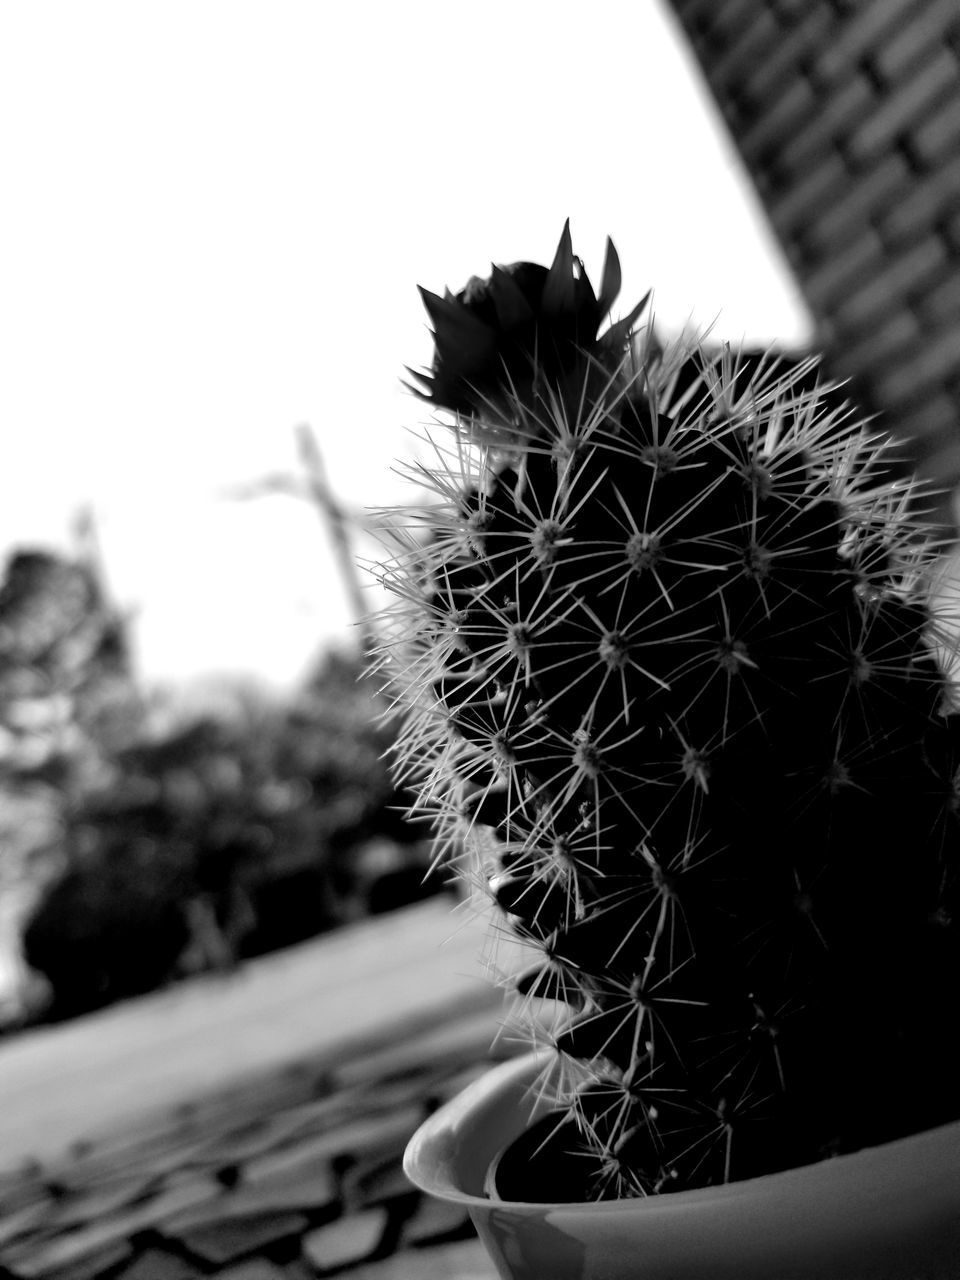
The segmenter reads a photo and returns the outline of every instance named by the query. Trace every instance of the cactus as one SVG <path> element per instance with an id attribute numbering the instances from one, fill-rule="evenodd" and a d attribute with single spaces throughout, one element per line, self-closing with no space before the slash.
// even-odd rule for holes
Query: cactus
<path id="1" fill-rule="evenodd" d="M 609 240 L 598 297 L 574 254 L 567 225 L 550 270 L 527 262 L 496 269 L 455 296 L 422 293 L 435 331 L 435 360 L 412 390 L 453 417 L 433 444 L 437 465 L 417 472 L 436 492 L 382 576 L 397 597 L 378 659 L 403 720 L 395 768 L 436 826 L 437 857 L 483 885 L 533 959 L 513 984 L 520 1013 L 561 1001 L 544 1088 L 552 1089 L 557 1107 L 518 1159 L 525 1200 L 537 1194 L 530 1167 L 542 1168 L 542 1200 L 632 1197 L 747 1178 L 913 1133 L 960 1116 L 958 850 L 960 736 L 934 650 L 947 642 L 926 592 L 938 545 L 918 510 L 918 486 L 891 469 L 887 441 L 818 379 L 816 361 L 658 341 L 638 308 L 600 332 L 621 284 L 618 257 Z"/>

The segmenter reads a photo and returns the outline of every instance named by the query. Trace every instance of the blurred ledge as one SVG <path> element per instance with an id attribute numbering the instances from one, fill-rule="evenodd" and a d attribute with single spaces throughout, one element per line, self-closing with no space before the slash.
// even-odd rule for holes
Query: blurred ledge
<path id="1" fill-rule="evenodd" d="M 67 1023 L 35 1029 L 0 1044 L 0 1169 L 30 1160 L 49 1161 L 96 1138 L 98 1146 L 112 1133 L 142 1140 L 151 1129 L 169 1126 L 172 1115 L 207 1107 L 230 1109 L 246 1091 L 278 1093 L 301 1070 L 376 1074 L 390 1053 L 423 1058 L 429 1040 L 454 1018 L 460 1035 L 474 1024 L 479 1045 L 495 1033 L 503 999 L 485 974 L 482 956 L 489 947 L 489 924 L 452 910 L 446 896 L 354 924 L 278 953 L 252 960 L 227 975 L 206 976 Z M 498 964 L 512 968 L 510 950 L 498 955 Z"/>

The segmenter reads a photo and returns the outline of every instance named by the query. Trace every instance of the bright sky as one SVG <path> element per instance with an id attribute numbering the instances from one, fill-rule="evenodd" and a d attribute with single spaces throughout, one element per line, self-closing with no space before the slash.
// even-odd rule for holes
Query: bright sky
<path id="1" fill-rule="evenodd" d="M 674 326 L 691 316 L 724 337 L 801 342 L 810 337 L 807 314 L 672 23 L 657 0 L 487 1 L 481 6 L 427 0 L 331 5 L 315 0 L 13 0 L 0 5 L 0 339 L 4 369 L 0 383 L 0 553 L 27 543 L 67 548 L 77 509 L 93 507 L 111 590 L 135 615 L 141 672 L 152 680 L 249 671 L 280 685 L 294 680 L 325 640 L 348 634 L 349 613 L 321 523 L 307 504 L 281 495 L 240 502 L 230 491 L 267 475 L 297 472 L 294 426 L 312 423 L 340 498 L 359 509 L 402 497 L 390 463 L 408 453 L 425 408 L 398 389 L 404 366 L 428 363 L 431 346 L 415 285 L 458 288 L 492 261 L 550 260 L 566 216 L 589 273 L 598 276 L 608 232 L 624 264 L 623 310 L 653 285 L 659 319 Z"/>

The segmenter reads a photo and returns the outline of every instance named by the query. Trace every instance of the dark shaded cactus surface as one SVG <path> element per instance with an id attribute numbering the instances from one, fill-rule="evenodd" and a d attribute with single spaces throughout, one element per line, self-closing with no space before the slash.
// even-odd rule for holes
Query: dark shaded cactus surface
<path id="1" fill-rule="evenodd" d="M 564 231 L 552 268 L 518 263 L 445 298 L 424 293 L 437 351 L 418 393 L 455 415 L 425 478 L 438 493 L 384 577 L 399 597 L 381 655 L 405 719 L 396 766 L 438 828 L 438 854 L 486 886 L 533 961 L 514 984 L 522 1007 L 547 999 L 563 1002 L 550 1078 L 558 1109 L 523 1155 L 524 1188 L 506 1193 L 551 1200 L 635 1196 L 746 1178 L 905 1135 L 960 1116 L 957 730 L 933 647 L 943 641 L 924 594 L 936 548 L 924 534 L 909 483 L 888 478 L 883 441 L 817 380 L 814 362 L 659 344 L 636 324 L 640 308 L 597 336 L 620 287 L 618 257 L 610 244 L 596 297 Z"/>

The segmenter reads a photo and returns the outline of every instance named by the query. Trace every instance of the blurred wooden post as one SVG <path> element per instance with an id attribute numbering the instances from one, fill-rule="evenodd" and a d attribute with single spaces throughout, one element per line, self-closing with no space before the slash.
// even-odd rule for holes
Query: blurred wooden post
<path id="1" fill-rule="evenodd" d="M 300 424 L 296 429 L 299 454 L 306 476 L 310 497 L 325 522 L 331 544 L 354 620 L 358 629 L 363 653 L 368 656 L 376 646 L 376 638 L 369 621 L 369 614 L 364 601 L 362 587 L 350 533 L 350 520 L 330 488 L 321 449 L 314 433 L 308 424 Z"/>

